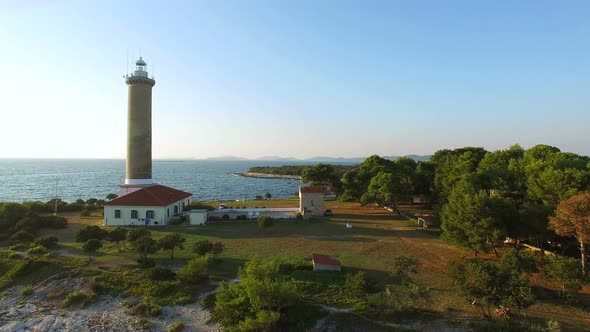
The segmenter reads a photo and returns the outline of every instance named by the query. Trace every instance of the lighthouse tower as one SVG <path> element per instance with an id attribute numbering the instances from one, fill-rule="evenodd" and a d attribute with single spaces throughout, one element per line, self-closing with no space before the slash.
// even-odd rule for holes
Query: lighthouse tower
<path id="1" fill-rule="evenodd" d="M 120 196 L 133 192 L 145 187 L 155 185 L 152 178 L 152 89 L 155 84 L 153 77 L 150 78 L 146 69 L 147 64 L 141 57 L 136 61 L 135 71 L 124 76 L 125 82 L 128 87 L 127 135 L 126 168 L 126 175 L 124 184 L 120 186 Z"/>

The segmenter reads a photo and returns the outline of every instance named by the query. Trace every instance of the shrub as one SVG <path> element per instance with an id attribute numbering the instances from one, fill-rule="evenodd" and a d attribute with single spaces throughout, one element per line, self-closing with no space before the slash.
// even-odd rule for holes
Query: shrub
<path id="1" fill-rule="evenodd" d="M 104 283 L 100 281 L 98 281 L 95 277 L 90 284 L 90 288 L 94 294 L 101 294 L 105 293 L 107 289 Z"/>
<path id="2" fill-rule="evenodd" d="M 86 241 L 83 246 L 83 251 L 88 253 L 90 259 L 90 253 L 94 253 L 95 252 L 99 249 L 102 248 L 102 243 L 97 239 L 93 238 Z"/>
<path id="3" fill-rule="evenodd" d="M 168 223 L 170 225 L 180 225 L 184 223 L 186 221 L 181 217 L 177 218 L 175 218 L 171 219 Z"/>
<path id="4" fill-rule="evenodd" d="M 20 262 L 11 269 L 4 275 L 9 279 L 14 279 L 23 276 L 33 274 L 43 267 L 48 265 L 49 263 L 35 259 L 27 259 Z"/>
<path id="5" fill-rule="evenodd" d="M 183 330 L 185 327 L 185 323 L 181 321 L 177 321 L 173 323 L 168 327 L 168 332 L 177 332 Z"/>
<path id="6" fill-rule="evenodd" d="M 49 216 L 37 216 L 34 220 L 35 223 L 38 228 L 48 228 L 61 229 L 66 227 L 68 222 L 66 221 L 68 220 L 63 217 L 59 216 L 47 215 Z"/>
<path id="7" fill-rule="evenodd" d="M 295 216 L 295 219 L 299 221 L 303 220 L 303 215 L 299 212 L 297 212 Z"/>
<path id="8" fill-rule="evenodd" d="M 132 323 L 133 326 L 143 331 L 149 330 L 151 326 L 150 322 L 146 319 L 144 318 L 141 318 L 134 320 Z"/>
<path id="9" fill-rule="evenodd" d="M 33 294 L 33 290 L 32 287 L 28 286 L 30 287 L 26 287 L 21 290 L 19 294 L 24 297 L 25 296 L 27 296 Z"/>
<path id="10" fill-rule="evenodd" d="M 57 247 L 57 244 L 59 240 L 56 236 L 49 235 L 47 236 L 43 236 L 36 239 L 34 243 L 37 246 L 42 246 L 48 249 L 54 248 Z"/>
<path id="11" fill-rule="evenodd" d="M 214 308 L 216 299 L 216 293 L 211 293 L 206 296 L 200 302 L 200 304 L 202 308 L 207 310 L 211 310 Z"/>
<path id="12" fill-rule="evenodd" d="M 271 217 L 267 216 L 260 216 L 258 219 L 258 227 L 261 229 L 267 228 L 272 226 L 273 224 L 273 220 Z"/>
<path id="13" fill-rule="evenodd" d="M 144 298 L 144 301 L 136 304 L 130 308 L 130 313 L 136 315 L 141 315 L 145 317 L 154 316 L 158 316 L 161 312 L 162 308 L 158 305 L 153 303 L 152 302 L 150 298 Z"/>
<path id="14" fill-rule="evenodd" d="M 155 267 L 148 270 L 147 274 L 149 279 L 157 281 L 165 281 L 174 280 L 176 276 L 176 273 L 168 269 Z"/>
<path id="15" fill-rule="evenodd" d="M 155 262 L 153 259 L 149 258 L 140 258 L 136 260 L 138 261 L 139 268 L 146 269 L 151 268 L 155 266 Z"/>
<path id="16" fill-rule="evenodd" d="M 213 247 L 213 243 L 207 240 L 199 240 L 193 244 L 193 252 L 199 255 L 199 256 L 203 256 L 211 251 Z"/>
<path id="17" fill-rule="evenodd" d="M 34 240 L 36 236 L 34 232 L 22 230 L 13 234 L 10 238 L 13 240 L 20 242 L 30 242 Z"/>
<path id="18" fill-rule="evenodd" d="M 210 263 L 210 256 L 202 256 L 191 259 L 185 266 L 183 266 L 180 270 L 177 275 L 178 279 L 186 283 L 193 284 L 201 282 L 203 280 L 208 278 L 208 270 Z"/>
<path id="19" fill-rule="evenodd" d="M 367 278 L 365 272 L 358 272 L 353 274 L 348 272 L 345 277 L 344 289 L 350 294 L 357 297 L 361 295 L 366 291 L 367 287 Z"/>
<path id="20" fill-rule="evenodd" d="M 79 291 L 74 291 L 76 292 L 69 293 L 66 297 L 62 302 L 62 307 L 66 308 L 68 307 L 75 306 L 79 306 L 83 307 L 84 306 L 89 302 L 91 297 L 87 294 L 83 292 Z"/>
<path id="21" fill-rule="evenodd" d="M 81 212 L 80 216 L 83 217 L 89 217 L 91 216 L 91 212 L 88 210 L 87 209 L 83 209 Z"/>
<path id="22" fill-rule="evenodd" d="M 41 255 L 47 253 L 47 249 L 44 247 L 39 245 L 33 247 L 28 250 L 27 249 L 27 254 L 32 255 Z"/>
<path id="23" fill-rule="evenodd" d="M 29 248 L 29 245 L 24 244 L 20 243 L 15 245 L 14 245 L 10 247 L 9 246 L 9 250 L 18 251 L 23 251 Z"/>
<path id="24" fill-rule="evenodd" d="M 230 220 L 230 216 L 226 213 L 222 215 L 222 220 L 223 220 L 225 221 Z"/>
<path id="25" fill-rule="evenodd" d="M 88 226 L 77 231 L 76 235 L 75 236 L 76 242 L 86 242 L 91 239 L 95 239 L 100 240 L 104 239 L 107 235 L 105 231 L 99 227 L 95 225 L 91 226 Z"/>

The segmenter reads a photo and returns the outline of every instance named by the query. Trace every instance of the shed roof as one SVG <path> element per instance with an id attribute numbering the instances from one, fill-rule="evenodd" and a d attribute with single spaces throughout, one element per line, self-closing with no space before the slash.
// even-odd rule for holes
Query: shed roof
<path id="1" fill-rule="evenodd" d="M 314 264 L 319 264 L 333 266 L 341 266 L 341 262 L 331 257 L 326 255 L 316 254 L 312 254 L 312 260 Z"/>
<path id="2" fill-rule="evenodd" d="M 311 193 L 326 194 L 327 192 L 325 188 L 321 187 L 301 187 L 300 189 L 300 193 Z"/>
<path id="3" fill-rule="evenodd" d="M 193 195 L 190 193 L 186 192 L 162 185 L 155 185 L 153 186 L 149 186 L 120 197 L 108 202 L 104 203 L 105 206 L 167 206 Z"/>

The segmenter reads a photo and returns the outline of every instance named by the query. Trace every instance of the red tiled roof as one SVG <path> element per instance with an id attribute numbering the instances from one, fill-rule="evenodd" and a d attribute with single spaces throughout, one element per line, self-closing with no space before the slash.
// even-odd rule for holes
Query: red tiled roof
<path id="1" fill-rule="evenodd" d="M 104 205 L 119 206 L 167 206 L 188 197 L 192 196 L 192 194 L 162 185 L 154 185 L 136 191 L 120 197 L 108 202 L 104 203 Z"/>
<path id="2" fill-rule="evenodd" d="M 333 266 L 341 266 L 341 262 L 340 261 L 330 257 L 330 256 L 318 254 L 312 254 L 312 260 L 314 264 L 319 264 Z"/>
<path id="3" fill-rule="evenodd" d="M 326 189 L 322 187 L 301 187 L 300 190 L 301 193 L 319 193 L 326 194 Z"/>

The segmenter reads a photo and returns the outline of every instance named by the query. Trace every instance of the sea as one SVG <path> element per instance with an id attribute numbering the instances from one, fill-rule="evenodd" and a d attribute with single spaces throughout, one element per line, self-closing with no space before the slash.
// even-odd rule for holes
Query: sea
<path id="1" fill-rule="evenodd" d="M 118 193 L 118 186 L 124 182 L 125 174 L 125 160 L 109 159 L 0 159 L 0 201 L 6 202 L 39 201 L 47 202 L 57 196 L 68 203 L 80 199 L 85 200 L 91 198 L 104 199 L 108 193 Z M 244 177 L 233 174 L 247 171 L 250 167 L 261 166 L 305 165 L 314 163 L 307 161 L 263 161 L 241 160 L 154 160 L 152 171 L 154 182 L 181 190 L 193 193 L 193 200 L 236 200 L 253 199 L 258 195 L 264 196 L 268 192 L 275 198 L 284 198 L 297 195 L 300 180 L 278 179 L 264 179 Z"/>

